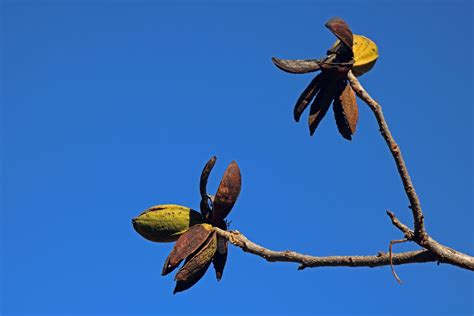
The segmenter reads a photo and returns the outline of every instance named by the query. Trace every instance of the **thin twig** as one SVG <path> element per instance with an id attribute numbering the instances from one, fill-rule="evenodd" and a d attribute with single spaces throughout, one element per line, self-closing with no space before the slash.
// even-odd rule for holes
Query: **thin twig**
<path id="1" fill-rule="evenodd" d="M 402 231 L 407 239 L 409 240 L 413 240 L 414 236 L 414 232 L 411 230 L 405 225 L 399 221 L 395 214 L 388 210 L 386 212 L 387 214 L 390 218 L 392 222 L 392 224 Z"/>
<path id="2" fill-rule="evenodd" d="M 390 241 L 389 246 L 389 255 L 391 270 L 393 275 L 399 284 L 403 284 L 401 280 L 395 271 L 393 263 L 393 255 L 392 248 L 394 244 L 407 242 L 409 240 L 405 238 L 405 239 L 398 240 L 394 240 Z"/>

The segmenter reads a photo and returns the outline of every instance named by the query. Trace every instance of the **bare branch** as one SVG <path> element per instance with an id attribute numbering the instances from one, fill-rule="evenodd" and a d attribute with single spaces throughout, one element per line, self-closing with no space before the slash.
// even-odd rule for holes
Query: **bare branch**
<path id="1" fill-rule="evenodd" d="M 379 129 L 391 152 L 402 180 L 406 194 L 410 202 L 410 208 L 411 208 L 414 220 L 415 234 L 417 239 L 422 240 L 426 239 L 426 234 L 424 224 L 424 217 L 422 211 L 420 202 L 412 182 L 400 149 L 392 135 L 385 120 L 380 104 L 378 103 L 367 93 L 358 80 L 350 71 L 348 77 L 348 78 L 353 89 L 356 93 L 370 108 L 373 112 L 379 125 Z"/>
<path id="2" fill-rule="evenodd" d="M 429 236 L 425 243 L 424 248 L 430 251 L 435 254 L 439 257 L 441 262 L 445 262 L 469 270 L 474 271 L 474 257 L 468 255 L 446 246 L 441 244 Z"/>
<path id="3" fill-rule="evenodd" d="M 261 257 L 270 262 L 292 262 L 301 264 L 298 269 L 303 269 L 307 267 L 335 267 L 339 266 L 352 267 L 369 267 L 390 266 L 390 255 L 379 252 L 379 254 L 370 256 L 331 256 L 319 257 L 302 254 L 292 251 L 276 251 L 265 248 L 251 241 L 241 233 L 237 231 L 226 231 L 218 228 L 214 228 L 218 235 L 226 239 L 235 246 L 239 247 L 244 251 Z M 429 251 L 425 250 L 400 253 L 392 255 L 392 261 L 394 265 L 417 263 L 435 262 L 439 261 L 437 257 Z"/>
<path id="4" fill-rule="evenodd" d="M 349 71 L 348 76 L 351 86 L 356 93 L 370 108 L 373 112 L 378 123 L 380 132 L 393 156 L 407 196 L 410 202 L 410 207 L 414 221 L 414 234 L 412 240 L 421 246 L 435 254 L 442 262 L 446 262 L 460 267 L 474 271 L 474 257 L 468 255 L 443 245 L 431 238 L 425 230 L 424 219 L 419 199 L 417 195 L 410 177 L 400 149 L 393 137 L 385 120 L 380 104 L 375 101 L 366 91 L 355 76 Z M 387 213 L 391 218 L 393 224 L 398 228 L 404 232 L 407 237 L 407 227 L 399 222 L 393 214 L 389 212 Z"/>
<path id="5" fill-rule="evenodd" d="M 443 245 L 436 241 L 432 237 L 428 236 L 427 240 L 425 242 L 425 248 L 431 251 L 437 255 L 440 259 L 440 261 L 458 266 L 470 270 L 474 270 L 473 265 L 473 258 L 470 256 Z M 414 232 L 408 228 L 405 224 L 401 223 L 394 213 L 387 211 L 387 215 L 390 217 L 393 224 L 404 233 L 406 238 L 413 241 L 414 236 Z"/>

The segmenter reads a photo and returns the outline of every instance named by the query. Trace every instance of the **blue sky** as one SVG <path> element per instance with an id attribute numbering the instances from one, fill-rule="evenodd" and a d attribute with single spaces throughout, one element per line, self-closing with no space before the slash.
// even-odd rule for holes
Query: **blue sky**
<path id="1" fill-rule="evenodd" d="M 214 154 L 219 158 L 208 185 L 215 189 L 227 164 L 235 159 L 241 168 L 244 188 L 230 216 L 232 229 L 238 229 L 254 241 L 273 249 L 290 249 L 314 255 L 374 254 L 387 250 L 389 240 L 402 238 L 384 213 L 387 208 L 411 225 L 408 203 L 390 155 L 369 109 L 361 101 L 358 129 L 352 143 L 341 139 L 330 112 L 311 138 L 304 120 L 296 125 L 291 112 L 297 97 L 313 75 L 289 75 L 273 67 L 270 57 L 309 58 L 322 56 L 335 39 L 323 24 L 335 15 L 346 19 L 356 34 L 365 34 L 378 44 L 380 57 L 374 69 L 360 79 L 364 86 L 382 105 L 389 124 L 402 149 L 425 212 L 427 229 L 436 240 L 473 255 L 473 94 L 472 1 L 340 1 L 174 1 L 2 1 L 1 12 L 1 134 L 2 190 L 1 201 L 2 315 L 114 315 L 231 314 L 235 315 L 386 314 L 469 315 L 473 313 L 473 273 L 446 265 L 418 264 L 396 267 L 404 285 L 397 285 L 388 268 L 329 268 L 297 270 L 297 264 L 269 263 L 232 246 L 222 282 L 217 283 L 211 269 L 198 285 L 186 292 L 172 296 L 173 278 L 160 276 L 162 264 L 173 244 L 150 243 L 135 233 L 129 220 L 151 205 L 173 203 L 199 208 L 198 178 L 204 163 Z M 396 251 L 418 249 L 412 244 L 396 245 Z"/>

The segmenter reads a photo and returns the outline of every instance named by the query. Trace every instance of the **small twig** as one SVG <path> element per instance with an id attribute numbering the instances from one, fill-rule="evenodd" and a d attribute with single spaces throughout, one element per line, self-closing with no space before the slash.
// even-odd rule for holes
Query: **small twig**
<path id="1" fill-rule="evenodd" d="M 391 270 L 393 275 L 399 284 L 402 284 L 402 282 L 395 271 L 393 263 L 393 258 L 392 247 L 394 244 L 407 242 L 409 240 L 405 238 L 405 239 L 398 240 L 394 240 L 390 241 L 389 248 L 389 254 Z"/>
<path id="2" fill-rule="evenodd" d="M 407 240 L 413 240 L 414 236 L 414 232 L 405 225 L 399 221 L 395 214 L 388 210 L 386 212 L 387 214 L 390 218 L 392 222 L 392 224 L 403 232 Z"/>

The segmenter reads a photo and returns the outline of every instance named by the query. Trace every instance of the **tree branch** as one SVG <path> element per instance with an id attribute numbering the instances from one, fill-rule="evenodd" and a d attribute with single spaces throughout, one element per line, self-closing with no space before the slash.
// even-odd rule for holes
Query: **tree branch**
<path id="1" fill-rule="evenodd" d="M 424 217 L 422 211 L 420 202 L 412 182 L 400 149 L 389 129 L 384 117 L 381 106 L 367 93 L 358 80 L 350 71 L 348 77 L 348 78 L 352 88 L 358 96 L 361 99 L 368 105 L 373 112 L 378 123 L 381 134 L 388 146 L 394 159 L 399 173 L 404 186 L 405 191 L 410 202 L 410 206 L 414 219 L 415 235 L 420 241 L 426 239 L 426 234 L 424 224 Z"/>
<path id="2" fill-rule="evenodd" d="M 339 266 L 352 267 L 369 267 L 390 266 L 390 258 L 388 254 L 380 252 L 376 255 L 368 256 L 331 256 L 319 257 L 302 254 L 292 251 L 276 251 L 265 248 L 251 241 L 241 233 L 237 231 L 227 231 L 214 227 L 218 235 L 226 239 L 235 246 L 239 247 L 244 251 L 261 257 L 270 262 L 289 262 L 300 263 L 299 270 L 309 267 L 335 267 Z M 436 262 L 440 260 L 431 252 L 427 250 L 400 253 L 392 255 L 392 260 L 394 265 L 417 263 Z"/>
<path id="3" fill-rule="evenodd" d="M 435 254 L 439 258 L 441 262 L 447 263 L 458 266 L 465 269 L 474 270 L 473 263 L 473 257 L 450 248 L 441 244 L 432 238 L 428 234 L 424 249 L 425 248 Z M 398 220 L 394 213 L 387 211 L 387 215 L 391 218 L 392 224 L 402 231 L 407 239 L 413 241 L 414 236 L 414 232 L 405 225 Z"/>
<path id="4" fill-rule="evenodd" d="M 349 71 L 348 78 L 353 89 L 356 93 L 372 110 L 378 123 L 380 131 L 390 150 L 394 159 L 410 204 L 414 221 L 414 231 L 399 221 L 393 212 L 387 211 L 387 215 L 391 218 L 392 224 L 404 233 L 406 240 L 413 241 L 425 249 L 417 251 L 406 252 L 392 255 L 380 252 L 376 255 L 368 256 L 328 256 L 320 257 L 307 255 L 291 251 L 276 251 L 265 248 L 251 241 L 241 233 L 237 231 L 227 231 L 214 227 L 216 233 L 244 251 L 261 257 L 270 262 L 292 262 L 301 264 L 298 269 L 310 267 L 334 267 L 338 266 L 355 267 L 374 267 L 415 263 L 438 262 L 446 263 L 474 271 L 474 258 L 468 255 L 443 245 L 431 238 L 426 231 L 424 224 L 424 218 L 419 200 L 409 174 L 400 149 L 393 137 L 384 118 L 381 107 L 365 90 L 354 75 Z"/>
<path id="5" fill-rule="evenodd" d="M 426 231 L 424 224 L 424 217 L 422 211 L 420 202 L 412 182 L 400 149 L 393 137 L 386 122 L 380 105 L 367 93 L 358 80 L 351 72 L 348 72 L 348 78 L 352 88 L 358 96 L 361 99 L 367 104 L 374 114 L 379 126 L 379 130 L 387 145 L 396 163 L 397 169 L 403 183 L 404 189 L 409 200 L 414 222 L 414 230 L 412 240 L 424 248 L 435 254 L 442 262 L 446 262 L 470 270 L 474 270 L 474 257 L 468 255 L 443 245 L 431 238 Z M 401 226 L 396 223 L 401 224 L 392 213 L 388 212 L 393 224 L 403 231 L 408 238 L 405 224 Z"/>

